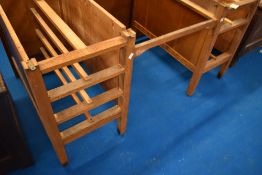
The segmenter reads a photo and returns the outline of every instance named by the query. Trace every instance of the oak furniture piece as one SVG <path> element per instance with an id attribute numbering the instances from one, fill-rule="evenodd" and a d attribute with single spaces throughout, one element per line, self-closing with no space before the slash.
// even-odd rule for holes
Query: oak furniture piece
<path id="1" fill-rule="evenodd" d="M 126 129 L 130 88 L 130 84 L 132 73 L 132 60 L 150 48 L 161 45 L 167 42 L 185 37 L 186 44 L 191 40 L 195 40 L 203 49 L 198 50 L 197 48 L 193 51 L 196 55 L 206 53 L 206 49 L 207 45 L 201 37 L 207 35 L 216 25 L 216 21 L 209 16 L 203 13 L 189 4 L 175 1 L 172 6 L 177 9 L 182 8 L 180 12 L 195 20 L 171 29 L 161 36 L 135 46 L 135 33 L 130 29 L 127 30 L 126 27 L 100 6 L 94 0 L 86 0 L 76 1 L 66 0 L 60 1 L 59 6 L 61 17 L 52 9 L 46 1 L 42 0 L 34 0 L 35 7 L 29 9 L 34 17 L 34 23 L 30 28 L 30 33 L 33 27 L 40 44 L 39 53 L 43 53 L 40 57 L 34 58 L 35 52 L 30 53 L 30 48 L 26 52 L 8 18 L 3 9 L 0 7 L 0 22 L 3 33 L 4 40 L 4 44 L 29 95 L 38 113 L 44 127 L 51 141 L 61 163 L 65 165 L 68 161 L 64 145 L 90 132 L 115 119 L 118 119 L 118 130 L 123 135 Z M 64 98 L 70 95 L 74 100 L 76 104 L 59 112 L 53 112 L 52 103 Z M 47 90 L 43 77 L 49 72 L 54 72 L 61 82 L 61 86 Z M 116 105 L 113 107 L 95 116 L 91 116 L 89 111 L 103 104 L 116 99 Z M 86 119 L 72 127 L 61 131 L 58 126 L 82 114 L 85 114 Z M 106 92 L 92 98 L 87 93 L 85 89 L 100 83 L 105 87 Z M 179 51 L 186 54 L 188 50 L 186 45 L 178 45 Z M 92 74 L 88 75 L 81 65 L 86 65 Z M 183 19 L 176 19 L 175 17 L 174 22 L 179 24 Z M 75 75 L 72 71 L 76 72 L 77 78 Z M 195 55 L 185 55 L 193 57 Z"/>
<path id="2" fill-rule="evenodd" d="M 258 0 L 167 0 L 163 0 L 160 4 L 158 0 L 121 0 L 114 0 L 110 1 L 100 0 L 95 0 L 102 6 L 126 25 L 132 24 L 133 29 L 144 34 L 152 39 L 158 36 L 166 34 L 198 21 L 209 19 L 213 20 L 216 24 L 206 38 L 204 33 L 200 38 L 200 32 L 178 39 L 160 45 L 176 59 L 184 65 L 188 69 L 192 71 L 193 75 L 187 91 L 187 95 L 192 95 L 196 88 L 200 79 L 204 73 L 209 71 L 218 66 L 223 65 L 218 77 L 222 77 L 227 69 L 232 59 L 232 54 L 236 51 L 229 51 L 229 45 L 235 46 L 234 48 L 239 45 L 239 39 L 245 31 L 244 28 L 240 33 L 238 38 L 236 32 L 248 25 L 253 13 L 256 8 Z M 32 53 L 32 57 L 38 54 L 41 43 L 33 29 L 38 26 L 34 22 L 30 13 L 27 9 L 32 6 L 32 0 L 18 0 L 18 3 L 14 3 L 12 1 L 0 0 L 10 19 L 16 30 L 22 26 L 28 30 L 18 30 L 17 32 L 22 44 L 29 53 Z M 84 30 L 88 27 L 89 21 L 81 13 L 88 9 L 83 5 L 86 0 L 77 1 L 73 4 L 67 0 L 47 0 L 48 4 L 60 15 L 86 44 L 90 40 Z M 12 12 L 13 7 L 12 3 L 16 6 L 14 7 L 24 9 L 18 13 L 22 15 L 17 15 Z M 17 16 L 21 16 L 27 18 L 28 22 L 24 25 Z M 221 51 L 224 54 L 215 55 L 211 52 L 214 48 Z M 203 43 L 210 43 L 210 48 L 202 48 Z M 99 61 L 92 61 L 97 63 L 96 66 L 101 67 Z M 198 55 L 201 49 L 202 54 L 206 51 L 205 55 Z M 135 57 L 140 56 L 135 54 L 136 50 L 134 51 Z M 179 13 L 179 15 L 174 15 L 174 13 Z M 205 41 L 208 39 L 213 41 Z M 244 15 L 251 14 L 248 16 Z"/>
<path id="3" fill-rule="evenodd" d="M 169 42 L 161 43 L 163 48 L 188 69 L 193 73 L 187 92 L 189 96 L 193 94 L 203 74 L 219 66 L 222 66 L 218 76 L 222 77 L 229 66 L 243 36 L 251 20 L 258 5 L 259 0 L 180 0 L 176 1 L 170 0 L 163 0 L 160 4 L 158 0 L 134 0 L 133 25 L 134 27 L 150 38 L 155 38 L 173 30 L 185 30 L 183 27 L 209 20 L 213 22 L 213 26 L 206 26 L 206 28 L 191 35 L 187 35 L 177 40 Z M 218 50 L 222 53 L 218 55 L 212 54 L 213 48 Z M 143 43 L 135 47 L 137 48 L 142 47 L 148 43 Z M 198 13 L 194 14 L 190 13 L 189 9 L 193 10 Z M 180 15 L 171 15 L 176 12 Z"/>
<path id="4" fill-rule="evenodd" d="M 219 30 L 216 35 L 214 42 L 213 49 L 219 50 L 221 54 L 217 56 L 209 55 L 211 59 L 209 61 L 213 68 L 222 65 L 218 75 L 219 79 L 223 76 L 230 65 L 234 56 L 247 29 L 253 17 L 260 2 L 260 0 L 190 0 L 196 3 L 207 10 L 211 13 L 216 16 L 217 20 L 220 21 L 220 26 Z M 206 70 L 210 70 L 209 68 Z"/>
<path id="5" fill-rule="evenodd" d="M 4 174 L 11 170 L 27 167 L 33 164 L 33 160 L 30 152 L 29 151 L 24 138 L 21 128 L 20 129 L 18 118 L 17 119 L 15 108 L 10 94 L 0 73 L 0 107 L 1 105 L 0 112 L 0 174 Z"/>
<path id="6" fill-rule="evenodd" d="M 237 63 L 240 57 L 244 55 L 250 51 L 258 47 L 261 47 L 262 45 L 262 2 L 261 0 L 259 7 L 256 12 L 254 17 L 251 22 L 250 26 L 248 28 L 246 33 L 243 38 L 239 47 L 234 57 L 234 59 L 231 65 L 233 65 Z"/>
<path id="7" fill-rule="evenodd" d="M 29 16 L 28 11 L 31 13 L 29 29 L 24 33 L 34 31 L 34 37 L 38 41 L 32 40 L 24 48 L 22 43 L 27 43 L 23 36 L 21 43 L 16 33 L 20 27 L 13 28 L 11 23 L 19 24 L 9 10 L 8 17 L 0 7 L 0 24 L 3 32 L 4 44 L 9 56 L 13 61 L 15 67 L 36 109 L 61 163 L 65 165 L 68 161 L 64 145 L 114 120 L 118 119 L 118 131 L 123 135 L 126 129 L 131 79 L 132 75 L 132 61 L 147 50 L 160 45 L 186 67 L 193 72 L 187 94 L 192 95 L 203 73 L 230 60 L 231 50 L 218 56 L 212 56 L 211 52 L 219 34 L 227 31 L 240 25 L 247 24 L 252 16 L 251 14 L 241 21 L 229 26 L 221 22 L 227 10 L 224 6 L 216 5 L 212 12 L 189 0 L 164 0 L 160 2 L 156 0 L 134 0 L 132 25 L 137 29 L 149 37 L 150 39 L 135 46 L 136 34 L 120 22 L 93 0 L 81 0 L 77 1 L 67 0 L 56 0 L 49 4 L 46 0 L 34 0 L 35 6 L 24 11 L 25 16 Z M 76 104 L 59 112 L 54 112 L 51 104 L 68 96 L 72 97 Z M 61 86 L 47 90 L 43 77 L 49 72 L 54 72 L 61 82 Z M 103 104 L 116 99 L 115 106 L 95 116 L 91 116 L 89 111 Z M 57 126 L 82 114 L 87 118 L 73 127 L 61 130 Z M 91 98 L 85 89 L 98 84 L 102 84 L 106 92 Z M 248 4 L 257 5 L 257 0 L 245 0 L 240 2 L 240 7 Z M 83 64 L 90 70 L 91 76 L 86 73 Z M 4 9 L 12 8 L 4 3 Z M 30 5 L 34 4 L 29 0 L 25 0 Z M 13 20 L 8 19 L 9 14 Z M 254 8 L 249 8 L 251 12 Z M 38 46 L 38 51 L 34 48 Z"/>
<path id="8" fill-rule="evenodd" d="M 39 58 L 33 58 L 29 55 L 35 55 L 35 53 L 26 52 L 2 7 L 0 7 L 0 25 L 5 37 L 6 45 L 18 73 L 29 95 L 56 152 L 61 164 L 65 165 L 68 161 L 65 145 L 113 120 L 118 120 L 118 129 L 121 134 L 125 133 L 127 119 L 130 87 L 130 83 L 132 72 L 132 65 L 128 57 L 135 43 L 135 34 L 130 30 L 126 30 L 125 26 L 113 17 L 96 3 L 91 0 L 85 2 L 85 13 L 84 17 L 90 21 L 85 21 L 87 26 L 84 31 L 88 38 L 85 38 L 85 44 L 80 38 L 60 17 L 49 5 L 45 0 L 34 0 L 35 7 L 28 10 L 34 18 L 34 25 L 30 26 L 30 30 L 35 27 L 34 31 L 40 42 L 39 53 L 43 53 Z M 75 105 L 58 112 L 54 112 L 51 104 L 55 102 L 69 96 L 75 101 Z M 52 89 L 47 89 L 44 80 L 44 76 L 53 71 L 61 82 L 61 86 L 56 87 Z M 72 13 L 76 6 L 70 5 L 71 1 L 67 0 L 63 4 L 64 19 L 70 24 L 70 19 L 82 19 L 73 17 L 80 14 Z M 103 83 L 107 88 L 105 92 L 94 97 L 90 97 L 84 89 Z M 92 117 L 89 111 L 115 99 L 117 103 L 111 108 L 104 111 Z M 83 114 L 86 119 L 69 128 L 63 130 L 59 129 L 59 125 Z M 85 60 L 93 73 L 89 76 L 80 63 Z M 99 65 L 95 60 L 100 60 Z M 108 27 L 105 33 L 104 27 Z M 82 25 L 80 20 L 78 24 Z"/>

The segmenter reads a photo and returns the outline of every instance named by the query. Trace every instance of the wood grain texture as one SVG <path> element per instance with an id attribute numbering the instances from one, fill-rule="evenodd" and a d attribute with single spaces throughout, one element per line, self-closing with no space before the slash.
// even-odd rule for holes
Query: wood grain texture
<path id="1" fill-rule="evenodd" d="M 177 1 L 169 0 L 165 0 L 160 3 L 156 0 L 136 0 L 134 4 L 134 21 L 140 24 L 154 35 L 159 36 L 196 24 L 202 22 L 207 19 Z M 201 42 L 201 38 L 199 38 L 199 31 L 197 33 L 190 35 L 184 37 L 168 43 L 169 46 L 193 64 L 196 64 L 196 57 L 200 50 L 193 50 L 198 45 L 202 45 L 197 41 Z M 158 11 L 158 13 L 154 12 Z"/>
<path id="2" fill-rule="evenodd" d="M 132 26 L 131 25 L 132 15 L 132 8 L 133 2 L 134 0 L 99 0 L 95 0 L 95 1 L 109 12 L 118 19 L 125 25 L 128 27 Z"/>
<path id="3" fill-rule="evenodd" d="M 37 27 L 33 17 L 29 9 L 34 6 L 33 1 L 34 0 L 0 0 L 0 4 L 1 4 L 10 21 L 16 32 L 19 38 L 27 53 L 30 57 L 32 57 L 40 53 L 39 49 L 41 45 L 34 31 L 35 28 Z M 50 3 L 51 7 L 54 8 L 57 13 L 60 14 L 60 10 L 59 1 L 57 0 L 47 0 L 48 3 Z"/>
<path id="4" fill-rule="evenodd" d="M 85 45 L 89 45 L 115 37 L 119 36 L 121 32 L 127 28 L 108 12 L 98 5 L 95 1 L 91 0 L 81 0 L 75 1 L 67 0 L 63 0 L 61 4 L 62 5 L 62 9 L 64 20 L 77 35 L 85 44 Z M 91 72 L 96 72 L 104 69 L 111 66 L 118 64 L 119 51 L 113 51 L 87 61 L 85 63 Z M 113 88 L 117 86 L 117 79 L 113 79 L 106 82 L 102 83 L 106 89 Z"/>
<path id="5" fill-rule="evenodd" d="M 65 148 L 65 144 L 96 129 L 109 122 L 122 116 L 121 111 L 128 111 L 127 109 L 123 110 L 124 107 L 128 107 L 131 77 L 132 72 L 130 68 L 122 63 L 127 59 L 127 55 L 120 57 L 120 51 L 127 47 L 127 54 L 131 52 L 134 45 L 135 36 L 133 36 L 132 45 L 126 46 L 129 36 L 121 36 L 123 31 L 125 31 L 125 26 L 92 0 L 85 1 L 90 11 L 90 16 L 95 15 L 90 21 L 83 21 L 87 19 L 83 17 L 82 21 L 87 22 L 90 27 L 90 39 L 88 45 L 84 42 L 78 36 L 56 13 L 44 0 L 37 0 L 38 10 L 40 9 L 45 16 L 45 19 L 40 19 L 35 10 L 31 10 L 40 24 L 40 27 L 46 32 L 47 38 L 38 28 L 36 31 L 37 35 L 47 50 L 42 47 L 39 49 L 47 60 L 37 62 L 37 59 L 30 59 L 29 55 L 25 50 L 3 10 L 0 5 L 0 23 L 2 31 L 7 38 L 7 44 L 16 68 L 27 90 L 42 123 L 62 165 L 65 165 L 68 161 Z M 51 104 L 51 102 L 69 95 L 73 95 L 77 103 L 76 108 L 66 114 L 73 112 L 80 114 L 84 114 L 89 108 L 98 106 L 105 102 L 124 97 L 124 105 L 115 107 L 98 114 L 94 120 L 86 120 L 85 125 L 77 125 L 64 133 L 59 130 L 58 125 L 67 119 L 58 119 L 61 113 L 54 114 Z M 95 71 L 88 80 L 80 76 L 80 79 L 71 79 L 69 83 L 56 68 L 51 60 L 61 59 L 59 63 L 62 67 L 77 64 L 79 62 L 96 56 L 101 59 L 99 63 L 95 63 L 100 67 L 90 69 Z M 115 78 L 115 82 L 111 84 L 112 90 L 106 91 L 104 95 L 94 97 L 95 101 L 89 104 L 81 101 L 73 94 L 86 88 Z M 58 88 L 47 91 L 43 78 L 44 71 L 41 68 L 41 63 L 45 63 L 50 71 L 55 71 L 58 76 L 64 85 Z M 108 30 L 97 31 L 96 26 L 90 25 L 96 22 Z M 65 40 L 61 41 L 52 30 L 55 28 Z M 74 50 L 73 51 L 67 50 L 63 42 L 66 40 Z M 81 110 L 78 106 L 87 105 L 88 109 Z M 123 81 L 118 81 L 120 75 L 124 77 Z M 43 24 L 46 19 L 50 20 L 48 24 Z M 52 23 L 52 29 L 47 26 Z M 34 31 L 36 26 L 31 26 Z M 101 18 L 100 22 L 96 17 Z M 49 54 L 54 57 L 49 58 Z M 125 114 L 125 124 L 127 117 Z M 58 50 L 62 53 L 60 56 Z M 50 38 L 53 43 L 49 42 Z M 58 116 L 57 120 L 54 116 Z M 75 22 L 74 25 L 79 25 Z M 68 108 L 68 111 L 73 108 Z"/>

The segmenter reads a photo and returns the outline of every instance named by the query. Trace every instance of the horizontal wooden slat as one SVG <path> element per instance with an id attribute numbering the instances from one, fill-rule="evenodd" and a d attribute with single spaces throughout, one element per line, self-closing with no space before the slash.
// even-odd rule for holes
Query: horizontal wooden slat
<path id="1" fill-rule="evenodd" d="M 221 27 L 219 34 L 223 34 L 224 33 L 232 30 L 246 24 L 247 22 L 247 20 L 245 19 L 237 19 L 239 20 L 232 21 L 232 24 L 226 23 Z"/>
<path id="2" fill-rule="evenodd" d="M 60 40 L 51 29 L 40 15 L 34 8 L 31 8 L 31 10 L 33 14 L 34 15 L 36 20 L 37 20 L 41 27 L 45 32 L 54 44 L 60 51 L 62 53 L 66 53 L 70 52 L 68 50 Z M 86 79 L 88 79 L 88 75 L 84 70 L 79 63 L 76 63 L 72 65 L 72 66 L 80 77 Z M 55 52 L 51 52 L 56 54 L 52 54 L 52 56 L 56 56 L 59 55 Z M 38 32 L 39 34 L 39 29 Z"/>
<path id="3" fill-rule="evenodd" d="M 52 56 L 56 56 L 58 55 L 54 48 L 52 46 L 42 33 L 40 30 L 36 29 L 36 31 L 37 35 L 43 44 L 47 49 Z M 62 71 L 63 70 L 65 74 L 71 82 L 72 82 L 77 80 L 73 74 L 68 67 L 62 67 Z M 86 91 L 82 90 L 80 91 L 79 92 L 80 96 L 88 103 L 91 103 L 92 102 Z M 56 72 L 60 72 L 59 69 L 55 69 L 57 70 L 53 70 Z M 81 77 L 86 80 L 87 80 L 87 77 Z M 89 79 L 90 79 L 89 75 L 88 78 Z M 83 71 L 85 72 L 84 69 Z M 86 72 L 85 74 L 87 75 Z"/>
<path id="4" fill-rule="evenodd" d="M 64 76 L 63 75 L 60 71 L 61 70 L 55 70 L 55 73 L 60 80 L 64 85 L 68 83 Z M 77 104 L 81 103 L 81 101 L 77 95 L 78 94 L 71 94 L 71 95 L 73 99 L 76 103 Z M 50 57 L 47 52 L 44 48 L 40 48 L 41 51 L 46 59 L 49 58 L 50 58 Z M 85 115 L 88 120 L 91 120 L 92 118 L 90 114 L 88 113 L 90 112 L 85 112 Z M 90 98 L 88 97 L 90 100 L 90 102 L 92 102 Z M 86 93 L 87 96 L 87 93 L 85 91 L 83 92 Z M 87 100 L 86 102 L 88 102 Z M 81 96 L 81 93 L 80 94 Z"/>
<path id="5" fill-rule="evenodd" d="M 186 67 L 191 71 L 193 71 L 195 67 L 193 64 L 184 57 L 171 47 L 167 44 L 166 43 L 161 46 L 164 49 L 175 58 L 182 64 Z M 141 32 L 145 35 L 149 37 L 150 38 L 156 38 L 157 36 L 155 35 L 140 24 L 139 22 L 135 21 L 133 23 L 134 27 L 135 27 Z"/>
<path id="6" fill-rule="evenodd" d="M 103 54 L 120 48 L 126 45 L 126 41 L 123 37 L 119 36 L 112 39 L 107 40 L 88 46 L 85 49 L 81 49 L 69 52 L 58 56 L 51 59 L 44 60 L 39 62 L 39 66 L 42 73 L 47 73 L 59 68 L 66 66 L 72 65 L 72 64 L 86 60 Z"/>
<path id="7" fill-rule="evenodd" d="M 175 40 L 191 34 L 199 31 L 208 27 L 211 27 L 215 25 L 215 20 L 208 20 L 201 22 L 184 28 L 168 33 L 157 37 L 141 43 L 136 45 L 135 48 L 135 56 L 139 56 L 140 55 L 149 49 L 167 43 L 167 42 Z"/>
<path id="8" fill-rule="evenodd" d="M 115 77 L 119 75 L 124 72 L 124 68 L 120 65 L 116 65 L 116 66 L 111 67 L 98 72 L 91 75 L 89 80 L 80 79 L 62 86 L 48 91 L 48 94 L 52 102 L 58 100 L 67 96 L 78 91 L 92 86 L 110 79 Z"/>
<path id="9" fill-rule="evenodd" d="M 65 23 L 53 9 L 48 5 L 46 1 L 42 0 L 34 0 L 34 1 L 39 8 L 46 16 L 57 29 L 69 43 L 69 44 L 73 46 L 74 49 L 78 49 L 85 48 L 86 46 L 84 43 L 69 26 Z"/>
<path id="10" fill-rule="evenodd" d="M 56 46 L 62 53 L 67 52 L 68 52 L 67 48 L 64 45 L 58 38 L 55 34 L 51 29 L 40 15 L 36 10 L 37 9 L 31 8 L 31 12 L 32 12 L 35 18 L 38 22 L 41 27 L 46 33 L 52 41 Z"/>
<path id="11" fill-rule="evenodd" d="M 62 132 L 61 131 L 61 136 L 65 144 L 69 143 L 87 134 L 100 127 L 101 127 L 109 122 L 114 120 L 118 118 L 121 111 L 120 107 L 119 106 L 115 106 L 115 107 L 109 109 L 95 116 L 92 122 L 88 121 L 84 121 Z"/>
<path id="12" fill-rule="evenodd" d="M 230 57 L 231 55 L 232 54 L 226 52 L 222 54 L 209 61 L 208 62 L 205 68 L 205 71 L 203 72 L 207 72 L 220 65 L 227 61 Z"/>
<path id="13" fill-rule="evenodd" d="M 60 124 L 69 120 L 82 114 L 87 111 L 91 110 L 99 106 L 115 99 L 119 97 L 123 94 L 122 90 L 116 88 L 105 92 L 93 98 L 92 99 L 93 103 L 90 104 L 83 102 L 79 104 L 73 106 L 62 111 L 58 113 L 54 114 L 56 120 L 58 124 Z"/>

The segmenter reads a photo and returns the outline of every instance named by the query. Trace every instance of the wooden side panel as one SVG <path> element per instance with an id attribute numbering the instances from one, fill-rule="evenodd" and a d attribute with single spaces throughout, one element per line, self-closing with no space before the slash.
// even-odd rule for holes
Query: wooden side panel
<path id="1" fill-rule="evenodd" d="M 132 15 L 132 10 L 133 0 L 98 0 L 94 0 L 99 4 L 114 16 L 118 19 L 124 24 L 129 27 L 130 27 Z"/>
<path id="2" fill-rule="evenodd" d="M 194 12 L 180 3 L 176 1 L 172 0 L 162 0 L 160 4 L 158 0 L 136 0 L 134 4 L 134 20 L 138 21 L 141 24 L 149 30 L 152 31 L 158 35 L 160 35 L 168 33 L 197 23 L 206 20 L 202 16 Z"/>
<path id="3" fill-rule="evenodd" d="M 35 33 L 35 24 L 34 19 L 30 11 L 30 7 L 33 7 L 33 1 L 31 0 L 0 0 L 0 4 L 1 4 L 8 17 L 18 36 L 28 55 L 30 56 L 34 56 L 40 53 L 39 47 L 41 45 Z M 48 3 L 59 13 L 60 13 L 59 0 L 47 0 Z"/>
<path id="4" fill-rule="evenodd" d="M 156 0 L 136 0 L 134 4 L 134 21 L 136 21 L 145 28 L 156 36 L 160 36 L 167 33 L 190 26 L 191 25 L 196 24 L 205 20 L 205 18 L 193 11 L 183 5 L 177 1 L 171 0 L 164 0 L 160 3 Z M 184 57 L 189 61 L 195 65 L 197 59 L 196 59 L 199 55 L 200 50 L 199 48 L 203 43 L 200 33 L 202 32 L 197 32 L 197 33 L 184 37 L 175 41 L 169 42 L 168 45 L 174 50 Z"/>
<path id="5" fill-rule="evenodd" d="M 235 31 L 231 31 L 227 32 L 218 36 L 217 40 L 215 44 L 215 49 L 220 50 L 218 51 L 224 52 L 228 51 L 229 48 L 231 44 L 234 37 Z"/>
<path id="6" fill-rule="evenodd" d="M 63 0 L 62 2 L 63 16 L 65 21 L 80 38 L 84 41 L 86 45 L 88 45 L 109 39 L 120 35 L 121 31 L 125 30 L 127 28 L 123 24 L 116 19 L 95 2 L 91 0 L 80 0 L 76 1 L 68 0 Z M 96 72 L 119 63 L 119 51 L 115 51 L 104 55 L 90 60 L 85 62 L 88 68 L 92 72 Z M 116 87 L 117 82 L 116 78 L 105 83 L 104 84 L 106 88 L 111 88 Z"/>
<path id="7" fill-rule="evenodd" d="M 215 0 L 189 0 L 197 4 L 211 12 L 213 12 L 217 9 L 216 8 L 217 3 L 215 2 L 213 1 Z"/>

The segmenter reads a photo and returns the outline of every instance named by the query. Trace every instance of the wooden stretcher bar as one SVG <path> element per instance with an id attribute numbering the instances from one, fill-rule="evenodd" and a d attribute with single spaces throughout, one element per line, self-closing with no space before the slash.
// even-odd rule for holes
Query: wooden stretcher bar
<path id="1" fill-rule="evenodd" d="M 135 52 L 134 56 L 136 57 L 140 55 L 146 51 L 152 48 L 157 46 L 162 45 L 170 41 L 172 41 L 183 37 L 199 31 L 204 29 L 208 27 L 213 27 L 215 24 L 214 20 L 208 20 L 203 22 L 175 31 L 149 40 L 135 46 Z"/>
<path id="2" fill-rule="evenodd" d="M 125 45 L 127 41 L 122 37 L 118 37 L 111 39 L 95 44 L 86 47 L 86 48 L 73 51 L 72 51 L 68 53 L 62 54 L 52 59 L 50 59 L 44 60 L 39 62 L 40 69 L 43 74 L 45 74 L 59 68 L 70 65 L 74 63 L 83 61 L 97 56 L 114 50 L 119 49 Z"/>
<path id="3" fill-rule="evenodd" d="M 39 29 L 36 29 L 36 31 L 37 35 L 42 42 L 43 44 L 47 49 L 53 57 L 58 56 L 57 52 L 54 49 L 47 39 L 46 39 L 42 33 Z M 77 80 L 73 74 L 69 69 L 68 67 L 64 67 L 60 68 L 62 69 L 70 81 L 72 82 Z M 90 98 L 86 92 L 84 91 L 86 90 L 80 90 L 79 93 L 84 100 L 88 103 L 91 103 L 92 102 Z M 76 64 L 80 66 L 79 63 L 74 63 Z M 85 77 L 84 79 L 86 79 Z"/>
<path id="4" fill-rule="evenodd" d="M 35 19 L 36 25 L 36 34 L 41 42 L 41 50 L 44 60 L 38 60 L 26 53 L 4 11 L 0 7 L 0 21 L 1 27 L 4 32 L 13 55 L 15 66 L 39 115 L 41 121 L 56 152 L 61 164 L 66 164 L 68 160 L 65 148 L 66 144 L 100 127 L 113 120 L 117 120 L 119 133 L 124 134 L 126 129 L 132 72 L 133 60 L 149 49 L 158 46 L 163 48 L 193 73 L 187 92 L 188 96 L 193 94 L 202 75 L 216 67 L 222 65 L 220 75 L 223 75 L 226 70 L 237 45 L 240 41 L 252 17 L 257 1 L 253 0 L 238 0 L 232 4 L 214 0 L 164 0 L 160 2 L 156 0 L 135 0 L 133 16 L 133 26 L 151 39 L 135 46 L 136 33 L 128 29 L 110 14 L 92 0 L 85 0 L 85 6 L 79 1 L 61 0 L 61 15 L 63 19 L 53 10 L 45 0 L 34 0 L 36 7 L 30 9 Z M 220 55 L 216 56 L 211 53 L 213 47 L 219 45 L 219 39 L 231 30 L 235 32 L 231 34 L 233 38 L 228 46 Z M 72 106 L 55 113 L 51 104 L 68 96 L 72 97 L 76 103 Z M 51 72 L 55 73 L 63 84 L 58 87 L 47 90 L 43 78 L 46 74 Z M 115 106 L 95 116 L 90 116 L 89 111 L 112 100 L 116 101 Z M 105 83 L 105 92 L 94 97 L 90 98 L 85 89 L 95 85 Z M 83 114 L 87 117 L 83 121 L 71 127 L 61 131 L 58 126 Z M 235 7 L 240 8 L 241 15 L 239 16 L 233 13 Z M 85 64 L 92 74 L 88 75 L 81 65 Z M 75 76 L 69 67 L 72 67 L 79 76 Z M 85 12 L 84 16 L 74 10 Z M 180 14 L 175 16 L 174 12 Z M 212 4 L 212 8 L 207 5 Z M 244 8 L 248 7 L 249 11 Z"/>

